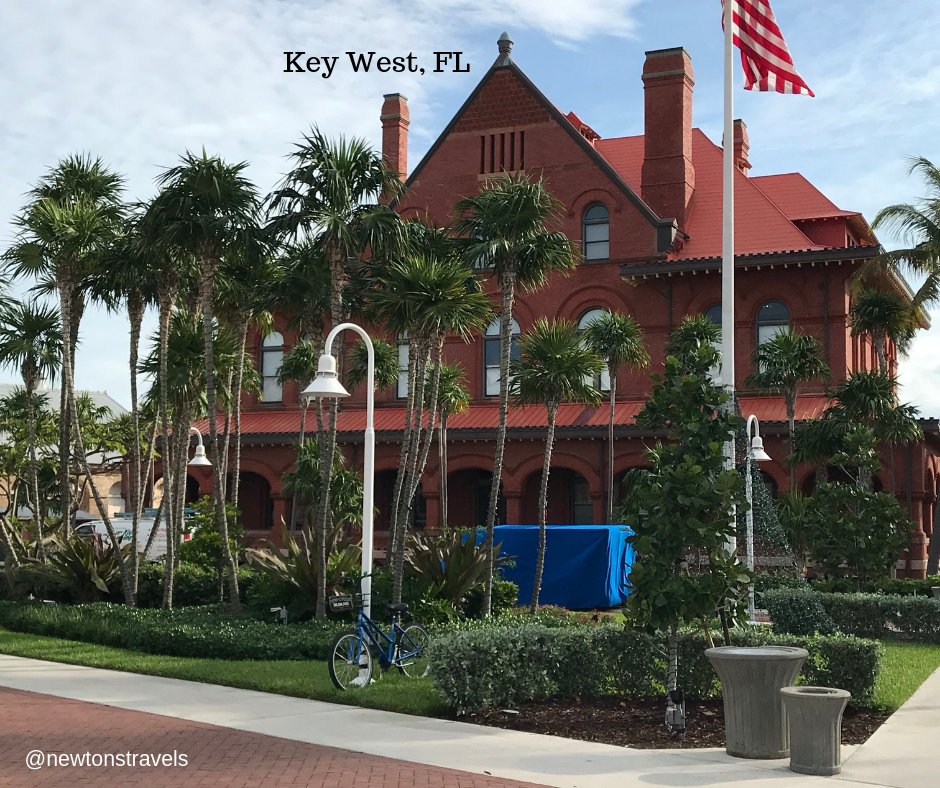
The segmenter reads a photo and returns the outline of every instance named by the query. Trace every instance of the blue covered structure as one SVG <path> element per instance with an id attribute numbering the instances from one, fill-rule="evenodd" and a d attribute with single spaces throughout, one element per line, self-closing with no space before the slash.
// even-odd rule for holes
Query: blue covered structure
<path id="1" fill-rule="evenodd" d="M 545 563 L 539 604 L 556 605 L 578 610 L 614 607 L 622 604 L 629 594 L 628 578 L 635 556 L 633 548 L 626 540 L 633 532 L 627 525 L 548 525 L 547 530 Z M 524 605 L 531 601 L 537 554 L 539 530 L 537 525 L 504 525 L 495 527 L 495 542 L 500 545 L 500 553 L 513 558 L 515 566 L 502 569 L 503 577 L 519 585 L 518 603 Z"/>

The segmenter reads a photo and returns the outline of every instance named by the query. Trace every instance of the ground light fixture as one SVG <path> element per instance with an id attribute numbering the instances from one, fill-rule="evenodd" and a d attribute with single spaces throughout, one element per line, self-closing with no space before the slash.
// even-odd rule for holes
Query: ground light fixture
<path id="1" fill-rule="evenodd" d="M 755 564 L 754 557 L 754 528 L 753 503 L 752 462 L 766 462 L 772 459 L 764 449 L 757 417 L 752 414 L 747 418 L 746 431 L 748 442 L 748 448 L 746 458 L 746 495 L 748 506 L 746 517 L 747 565 L 749 572 L 753 573 Z M 753 624 L 755 620 L 755 590 L 753 582 L 749 588 L 748 603 L 748 619 Z"/>
<path id="2" fill-rule="evenodd" d="M 364 612 L 368 617 L 371 613 L 371 581 L 373 549 L 374 454 L 375 448 L 374 414 L 375 366 L 373 344 L 368 334 L 358 325 L 346 322 L 335 326 L 330 332 L 324 344 L 324 351 L 319 360 L 317 376 L 301 394 L 305 401 L 322 398 L 344 398 L 350 395 L 338 379 L 336 359 L 332 352 L 333 343 L 338 334 L 345 330 L 351 330 L 361 337 L 367 349 L 367 393 L 366 424 L 364 438 L 363 484 L 361 584 Z"/>
<path id="3" fill-rule="evenodd" d="M 188 463 L 189 466 L 202 467 L 211 467 L 212 463 L 207 457 L 203 442 L 202 433 L 195 427 L 190 427 L 190 433 L 194 433 L 197 437 L 197 444 L 193 458 Z"/>

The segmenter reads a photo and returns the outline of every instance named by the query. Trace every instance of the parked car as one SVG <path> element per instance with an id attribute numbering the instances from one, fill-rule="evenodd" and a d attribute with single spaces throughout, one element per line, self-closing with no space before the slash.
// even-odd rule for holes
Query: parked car
<path id="1" fill-rule="evenodd" d="M 125 512 L 111 517 L 112 526 L 120 543 L 130 542 L 133 532 L 131 516 Z M 104 520 L 95 520 L 76 526 L 76 534 L 81 538 L 90 540 L 96 535 L 105 540 L 110 539 Z M 165 523 L 161 522 L 147 555 L 148 559 L 158 559 L 166 554 L 166 532 Z M 137 545 L 139 551 L 143 551 L 146 546 L 155 522 L 155 517 L 145 515 L 139 520 Z M 181 541 L 188 541 L 192 536 L 192 532 L 189 528 L 183 535 Z"/>

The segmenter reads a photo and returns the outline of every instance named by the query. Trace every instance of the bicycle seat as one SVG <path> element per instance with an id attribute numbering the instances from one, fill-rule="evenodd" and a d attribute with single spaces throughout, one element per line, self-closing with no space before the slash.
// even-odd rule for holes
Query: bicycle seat
<path id="1" fill-rule="evenodd" d="M 403 613 L 409 611 L 409 605 L 406 603 L 393 603 L 386 606 L 388 610 L 394 612 L 399 613 Z"/>

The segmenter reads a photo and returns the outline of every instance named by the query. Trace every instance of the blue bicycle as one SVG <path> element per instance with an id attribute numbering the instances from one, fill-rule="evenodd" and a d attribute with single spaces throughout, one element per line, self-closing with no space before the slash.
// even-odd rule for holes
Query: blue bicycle
<path id="1" fill-rule="evenodd" d="M 375 656 L 383 669 L 395 667 L 408 677 L 425 677 L 429 671 L 428 647 L 429 635 L 423 627 L 414 622 L 403 627 L 399 622 L 400 616 L 409 610 L 407 603 L 391 604 L 387 606 L 392 615 L 391 629 L 387 632 L 364 613 L 362 593 L 334 596 L 328 599 L 332 612 L 350 612 L 354 609 L 358 610 L 355 630 L 342 633 L 334 640 L 330 650 L 329 669 L 331 679 L 335 686 L 341 690 L 367 686 L 371 683 Z"/>

